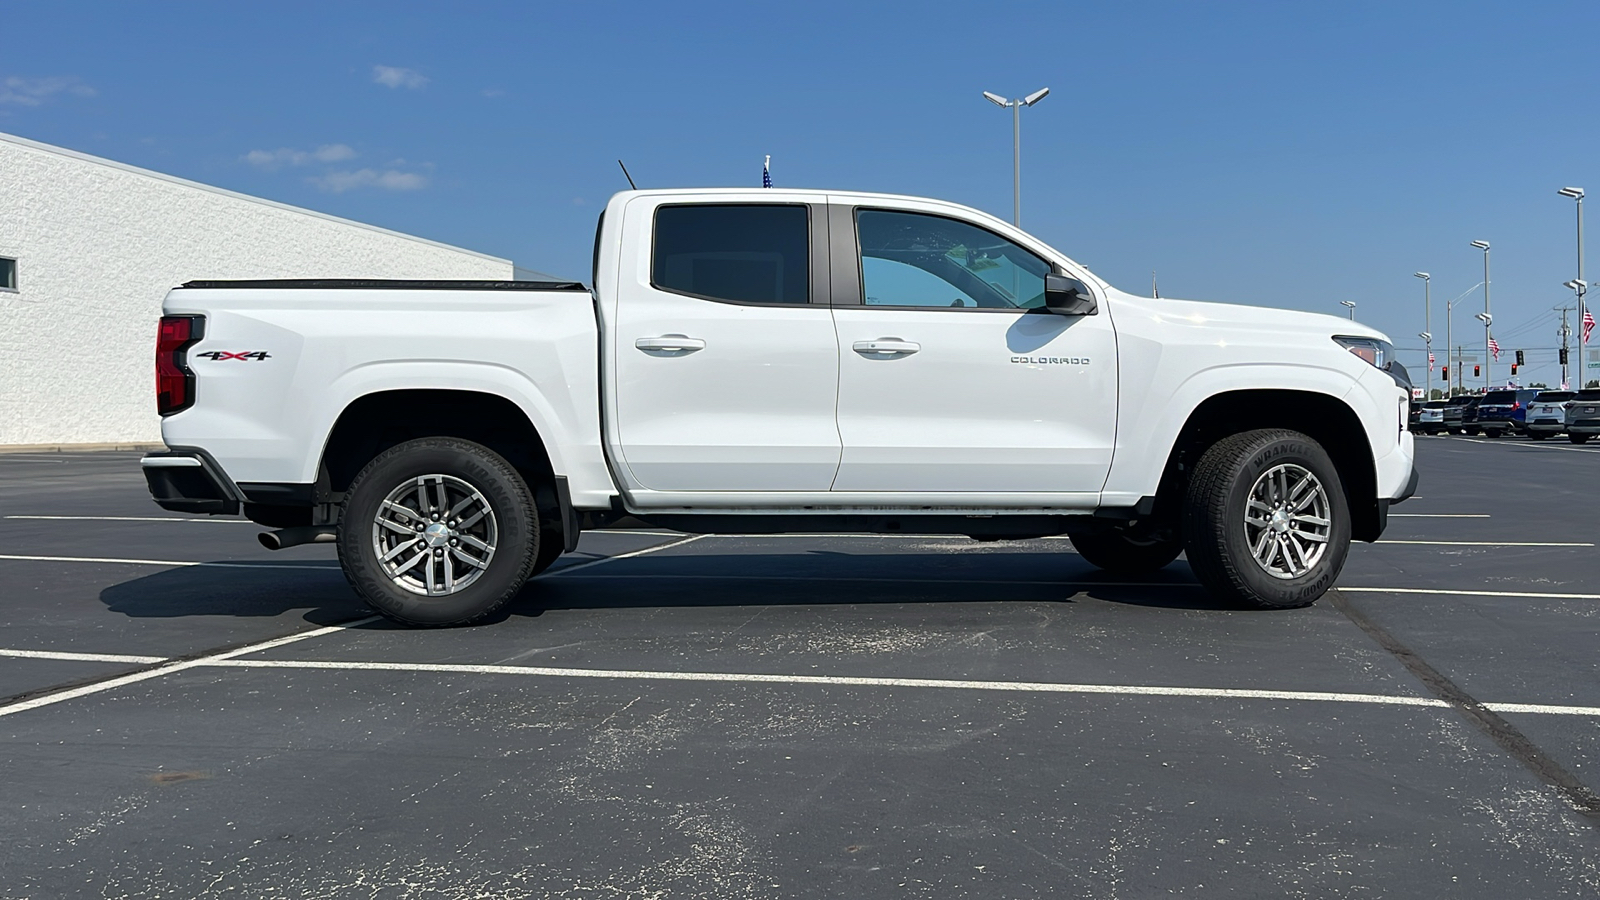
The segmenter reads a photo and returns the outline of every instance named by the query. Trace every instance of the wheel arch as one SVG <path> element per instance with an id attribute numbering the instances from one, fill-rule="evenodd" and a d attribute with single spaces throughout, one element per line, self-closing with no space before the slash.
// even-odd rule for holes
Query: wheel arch
<path id="1" fill-rule="evenodd" d="M 525 480 L 538 506 L 543 526 L 565 531 L 564 520 L 552 458 L 547 445 L 529 416 L 515 402 L 498 394 L 473 390 L 424 388 L 383 390 L 363 395 L 347 404 L 332 425 L 318 464 L 317 487 L 319 496 L 341 496 L 362 468 L 384 450 L 409 440 L 427 437 L 454 437 L 483 445 L 506 459 Z"/>
<path id="2" fill-rule="evenodd" d="M 1168 457 L 1156 495 L 1156 516 L 1177 520 L 1188 478 L 1200 456 L 1218 441 L 1230 435 L 1262 428 L 1285 428 L 1305 434 L 1324 448 L 1337 470 L 1351 517 L 1352 539 L 1364 541 L 1375 541 L 1383 530 L 1386 510 L 1377 498 L 1377 473 L 1367 432 L 1356 410 L 1339 398 L 1319 392 L 1290 389 L 1242 389 L 1213 394 L 1194 408 L 1180 429 Z"/>

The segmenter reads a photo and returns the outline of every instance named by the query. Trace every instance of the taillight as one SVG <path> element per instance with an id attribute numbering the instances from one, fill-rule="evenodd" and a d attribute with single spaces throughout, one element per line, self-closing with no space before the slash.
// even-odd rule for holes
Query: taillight
<path id="1" fill-rule="evenodd" d="M 200 316 L 163 316 L 160 321 L 156 352 L 156 383 L 158 412 L 165 417 L 188 408 L 194 401 L 194 375 L 187 365 L 185 351 L 203 337 L 204 318 Z"/>

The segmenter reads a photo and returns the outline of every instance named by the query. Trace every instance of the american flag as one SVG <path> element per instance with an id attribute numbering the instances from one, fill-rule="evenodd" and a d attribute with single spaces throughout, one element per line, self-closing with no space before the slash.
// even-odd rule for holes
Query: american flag
<path id="1" fill-rule="evenodd" d="M 1434 354 L 1430 351 L 1428 354 L 1428 360 L 1429 372 L 1431 373 L 1434 367 L 1435 361 Z"/>
<path id="2" fill-rule="evenodd" d="M 772 188 L 772 183 L 770 176 L 770 155 L 766 155 L 763 169 L 763 188 Z"/>
<path id="3" fill-rule="evenodd" d="M 1584 314 L 1582 326 L 1582 341 L 1585 343 L 1589 342 L 1590 334 L 1595 327 L 1595 320 L 1591 311 L 1586 309 Z"/>
<path id="4" fill-rule="evenodd" d="M 1490 337 L 1488 343 L 1490 351 L 1494 360 L 1498 361 L 1500 350 L 1499 346 L 1496 340 Z"/>

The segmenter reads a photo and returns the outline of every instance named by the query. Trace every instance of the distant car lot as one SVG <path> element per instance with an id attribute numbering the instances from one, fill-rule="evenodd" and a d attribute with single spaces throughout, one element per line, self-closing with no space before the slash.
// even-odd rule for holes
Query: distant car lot
<path id="1" fill-rule="evenodd" d="M 1309 609 L 1270 614 L 1214 608 L 1178 561 L 1153 578 L 1121 582 L 1081 562 L 1064 539 L 993 544 L 920 536 L 689 537 L 655 530 L 592 532 L 499 621 L 477 628 L 412 632 L 371 621 L 322 545 L 267 553 L 244 521 L 167 515 L 149 503 L 133 454 L 0 456 L 0 574 L 8 588 L 0 616 L 0 777 L 7 797 L 0 897 L 73 895 L 496 896 L 1324 896 L 1579 897 L 1596 893 L 1600 750 L 1600 518 L 1580 504 L 1532 503 L 1600 474 L 1600 448 L 1456 436 L 1419 441 L 1419 496 L 1394 509 L 1384 542 L 1354 547 L 1337 592 Z"/>

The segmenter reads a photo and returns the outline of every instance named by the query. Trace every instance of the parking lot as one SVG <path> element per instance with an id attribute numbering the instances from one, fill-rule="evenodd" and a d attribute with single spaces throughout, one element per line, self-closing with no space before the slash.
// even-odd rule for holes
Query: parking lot
<path id="1" fill-rule="evenodd" d="M 1217 609 L 1178 561 L 1154 578 L 1121 583 L 1086 565 L 1063 539 L 994 544 L 917 536 L 692 537 L 648 530 L 591 533 L 499 621 L 465 630 L 404 630 L 370 618 L 346 586 L 327 545 L 267 553 L 246 521 L 165 514 L 148 500 L 134 453 L 1 455 L 0 774 L 4 787 L 1 897 L 563 897 L 1583 897 L 1600 895 L 1600 520 L 1595 506 L 1600 449 L 1513 439 L 1418 438 L 1422 484 L 1377 545 L 1355 545 L 1337 591 L 1307 610 L 1272 613 Z"/>

